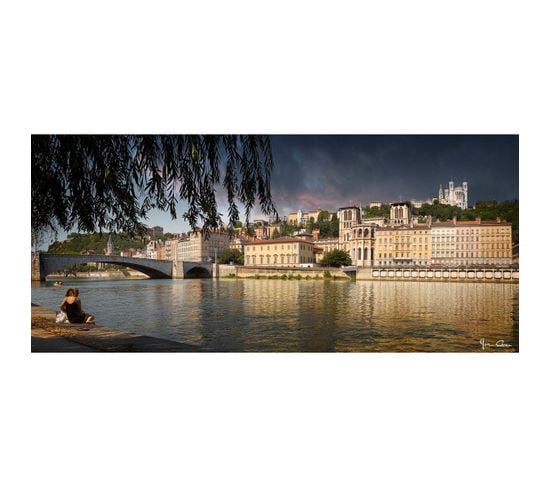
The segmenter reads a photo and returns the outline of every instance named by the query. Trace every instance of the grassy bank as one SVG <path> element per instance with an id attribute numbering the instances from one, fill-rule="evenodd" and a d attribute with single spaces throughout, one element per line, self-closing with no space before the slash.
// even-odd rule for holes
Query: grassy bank
<path id="1" fill-rule="evenodd" d="M 256 279 L 279 280 L 329 280 L 333 281 L 338 280 L 350 280 L 350 278 L 346 277 L 332 275 L 329 271 L 325 271 L 322 275 L 317 274 L 313 276 L 309 274 L 304 275 L 298 274 L 278 274 L 274 275 L 264 274 L 259 274 L 244 276 L 238 276 L 233 273 L 221 277 L 219 278 L 226 279 Z"/>

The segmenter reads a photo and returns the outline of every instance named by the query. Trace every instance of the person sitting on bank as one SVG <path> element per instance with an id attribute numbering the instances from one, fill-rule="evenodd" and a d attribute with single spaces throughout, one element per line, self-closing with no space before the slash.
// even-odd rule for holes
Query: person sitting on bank
<path id="1" fill-rule="evenodd" d="M 95 324 L 94 316 L 90 314 L 85 314 L 82 310 L 80 299 L 78 295 L 78 289 L 74 289 L 70 288 L 67 292 L 60 306 L 61 310 L 67 314 L 68 319 L 70 323 L 80 323 Z"/>
<path id="2" fill-rule="evenodd" d="M 81 302 L 79 296 L 79 290 L 80 289 L 76 288 L 74 290 L 74 295 L 80 307 L 81 313 L 82 311 L 82 307 Z M 89 314 L 84 314 L 87 318 L 86 324 L 87 323 L 94 323 L 95 318 L 93 315 Z"/>

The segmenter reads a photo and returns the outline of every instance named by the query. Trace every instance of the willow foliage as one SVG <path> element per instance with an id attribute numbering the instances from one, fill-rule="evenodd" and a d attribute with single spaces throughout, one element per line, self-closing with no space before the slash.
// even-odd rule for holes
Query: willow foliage
<path id="1" fill-rule="evenodd" d="M 194 230 L 200 225 L 206 232 L 222 224 L 215 193 L 224 187 L 229 205 L 228 219 L 230 227 L 239 220 L 238 203 L 244 206 L 247 222 L 251 211 L 257 200 L 262 211 L 268 215 L 276 214 L 270 191 L 270 179 L 273 162 L 269 136 L 249 135 L 32 135 L 31 204 L 32 233 L 59 229 L 70 230 L 76 227 L 79 231 L 92 232 L 105 230 L 126 232 L 132 235 L 143 233 L 143 220 L 151 208 L 169 211 L 173 219 L 178 218 L 176 207 L 179 201 L 187 202 L 187 210 L 182 216 Z"/>

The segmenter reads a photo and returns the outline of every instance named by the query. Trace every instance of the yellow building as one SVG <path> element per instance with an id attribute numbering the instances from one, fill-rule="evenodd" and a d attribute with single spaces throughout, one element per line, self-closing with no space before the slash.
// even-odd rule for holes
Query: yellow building
<path id="1" fill-rule="evenodd" d="M 268 240 L 249 242 L 244 245 L 244 262 L 245 266 L 263 266 L 286 267 L 291 267 L 306 263 L 315 263 L 314 243 L 312 242 L 294 238 L 283 239 Z"/>
<path id="2" fill-rule="evenodd" d="M 374 266 L 380 266 L 408 265 L 411 266 L 425 266 L 431 264 L 431 228 L 427 225 L 392 226 L 377 229 L 374 250 Z"/>
<path id="3" fill-rule="evenodd" d="M 513 263 L 512 250 L 512 224 L 502 220 L 499 218 L 494 221 L 481 221 L 479 218 L 474 221 L 460 221 L 456 222 L 456 260 L 459 264 L 466 265 L 470 264 L 509 265 Z"/>
<path id="4" fill-rule="evenodd" d="M 300 210 L 296 212 L 289 213 L 287 219 L 288 224 L 293 225 L 302 225 L 306 224 L 311 221 L 318 223 L 319 215 L 323 210 L 319 208 L 316 210 L 309 211 L 305 211 Z M 329 219 L 331 219 L 333 214 L 329 214 Z"/>

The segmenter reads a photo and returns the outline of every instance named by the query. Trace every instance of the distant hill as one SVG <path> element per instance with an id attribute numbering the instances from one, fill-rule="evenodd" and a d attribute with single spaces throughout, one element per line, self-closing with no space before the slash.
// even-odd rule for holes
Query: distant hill
<path id="1" fill-rule="evenodd" d="M 104 254 L 107 248 L 108 234 L 100 234 L 96 233 L 90 234 L 70 233 L 65 241 L 56 241 L 48 247 L 48 252 L 52 253 L 75 254 L 79 254 L 84 251 L 89 251 L 98 254 Z M 133 239 L 124 234 L 112 234 L 112 238 L 114 253 L 119 254 L 122 250 L 131 249 L 145 249 L 147 243 L 147 239 Z"/>

